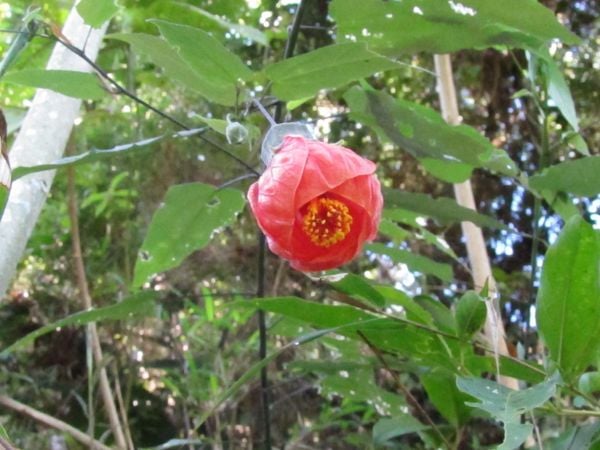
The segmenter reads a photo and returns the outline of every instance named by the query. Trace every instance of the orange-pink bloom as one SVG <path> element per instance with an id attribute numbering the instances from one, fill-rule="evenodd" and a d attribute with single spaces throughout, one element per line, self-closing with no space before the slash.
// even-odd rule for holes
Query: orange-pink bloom
<path id="1" fill-rule="evenodd" d="M 383 203 L 379 181 L 374 173 L 376 168 L 374 163 L 359 156 L 351 150 L 341 146 L 288 135 L 257 182 L 253 183 L 248 192 L 249 203 L 259 226 L 266 236 L 268 245 L 272 252 L 289 261 L 295 269 L 303 271 L 315 271 L 335 268 L 351 260 L 360 252 L 365 241 L 371 240 L 376 236 Z"/>

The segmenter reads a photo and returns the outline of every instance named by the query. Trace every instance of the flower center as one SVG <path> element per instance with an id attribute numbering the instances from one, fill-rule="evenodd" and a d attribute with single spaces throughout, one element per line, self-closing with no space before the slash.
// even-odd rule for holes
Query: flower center
<path id="1" fill-rule="evenodd" d="M 306 208 L 306 212 L 303 218 L 303 224 L 302 228 L 313 244 L 322 247 L 329 247 L 344 239 L 350 231 L 353 220 L 348 206 L 341 201 L 325 197 L 320 197 L 310 201 Z"/>

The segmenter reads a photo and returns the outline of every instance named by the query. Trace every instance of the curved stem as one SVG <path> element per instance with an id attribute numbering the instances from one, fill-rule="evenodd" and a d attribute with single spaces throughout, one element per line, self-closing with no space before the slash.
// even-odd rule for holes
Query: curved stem
<path id="1" fill-rule="evenodd" d="M 44 425 L 68 434 L 75 440 L 84 445 L 97 450 L 114 450 L 99 441 L 93 439 L 76 428 L 64 422 L 15 400 L 10 397 L 4 395 L 0 395 L 0 405 L 8 409 L 12 410 L 32 419 L 33 420 Z"/>
<path id="2" fill-rule="evenodd" d="M 131 92 L 121 85 L 97 64 L 92 60 L 86 56 L 84 52 L 80 49 L 59 37 L 55 35 L 55 39 L 72 52 L 84 60 L 96 71 L 99 76 L 115 88 L 118 93 L 124 95 L 139 104 L 154 112 L 161 117 L 171 122 L 184 130 L 190 130 L 190 128 L 179 120 L 147 102 Z M 203 135 L 199 133 L 198 138 L 212 146 L 240 164 L 246 169 L 255 174 L 259 174 L 254 168 L 225 148 Z"/>

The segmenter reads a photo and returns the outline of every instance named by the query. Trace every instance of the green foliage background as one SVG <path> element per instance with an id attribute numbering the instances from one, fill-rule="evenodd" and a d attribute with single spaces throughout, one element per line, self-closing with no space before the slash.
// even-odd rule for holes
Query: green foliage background
<path id="1" fill-rule="evenodd" d="M 98 322 L 110 378 L 122 397 L 134 448 L 267 448 L 262 412 L 260 371 L 268 368 L 272 448 L 368 449 L 373 448 L 517 448 L 533 436 L 547 449 L 600 448 L 600 427 L 588 419 L 600 415 L 598 362 L 600 346 L 600 185 L 599 176 L 600 11 L 595 0 L 407 1 L 306 0 L 294 57 L 283 59 L 298 2 L 228 0 L 195 2 L 82 0 L 78 10 L 92 27 L 111 19 L 97 65 L 124 89 L 193 130 L 189 133 L 130 98 L 108 90 L 96 75 L 50 73 L 43 68 L 55 41 L 45 24 L 64 22 L 70 3 L 45 1 L 35 18 L 42 26 L 0 80 L 1 100 L 13 141 L 36 86 L 85 99 L 66 157 L 46 167 L 14 168 L 13 179 L 53 167 L 59 172 L 13 284 L 0 305 L 0 385 L 4 394 L 114 444 L 97 390 L 97 368 L 87 363 L 85 323 Z M 256 298 L 259 254 L 256 227 L 245 206 L 244 193 L 260 165 L 260 142 L 269 124 L 249 103 L 253 97 L 272 109 L 278 100 L 286 104 L 286 119 L 313 124 L 320 140 L 343 143 L 377 163 L 386 203 L 379 238 L 340 271 L 317 279 L 294 271 L 272 254 L 265 259 L 266 298 Z M 499 302 L 511 355 L 496 358 L 481 332 L 486 316 L 486 293 L 473 286 L 459 223 L 468 220 L 483 228 L 500 294 Z M 66 167 L 74 167 L 83 253 L 95 310 L 82 312 L 71 247 Z M 432 54 L 451 51 L 463 125 L 448 126 L 440 115 Z M 42 428 L 12 410 L 0 409 L 0 437 L 24 449 L 43 449 L 58 431 Z M 29 4 L 21 0 L 0 4 L 0 29 L 17 30 Z M 477 198 L 478 214 L 455 203 L 451 184 L 471 178 Z M 267 313 L 268 358 L 259 360 L 256 309 Z M 233 120 L 249 130 L 240 144 L 225 132 Z M 503 375 L 518 379 L 523 390 L 513 391 L 498 383 Z M 0 49 L 4 56 L 15 35 L 4 30 Z M 69 449 L 84 448 L 64 434 Z"/>

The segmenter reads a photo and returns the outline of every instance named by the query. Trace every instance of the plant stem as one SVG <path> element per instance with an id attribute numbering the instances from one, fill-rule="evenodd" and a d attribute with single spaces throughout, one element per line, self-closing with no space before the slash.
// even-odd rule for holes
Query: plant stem
<path id="1" fill-rule="evenodd" d="M 600 411 L 596 410 L 572 409 L 560 409 L 544 407 L 539 407 L 540 410 L 561 416 L 584 417 L 600 417 Z"/>
<path id="2" fill-rule="evenodd" d="M 271 450 L 270 409 L 268 371 L 267 364 L 261 368 L 262 414 L 263 418 L 264 450 Z M 300 0 L 288 38 L 285 49 L 283 59 L 287 59 L 293 55 L 300 29 L 300 25 L 307 1 L 305 0 Z M 265 296 L 265 264 L 266 240 L 263 233 L 259 231 L 258 247 L 259 245 L 258 260 L 257 289 L 257 297 L 261 298 Z M 258 313 L 259 335 L 259 354 L 261 361 L 267 357 L 267 333 L 265 312 L 259 309 Z M 274 122 L 279 123 L 282 117 L 282 103 L 278 102 L 276 108 Z M 257 102 L 257 106 L 262 110 L 262 105 Z"/>
<path id="3" fill-rule="evenodd" d="M 284 60 L 293 56 L 295 49 L 299 33 L 301 28 L 301 24 L 307 2 L 306 0 L 301 0 L 298 5 L 292 26 L 290 30 L 283 57 Z M 283 107 L 283 103 L 278 101 L 276 108 L 274 117 L 276 122 L 278 123 L 282 120 Z"/>
<path id="4" fill-rule="evenodd" d="M 541 199 L 536 195 L 534 199 L 533 222 L 533 231 L 531 257 L 531 269 L 530 290 L 532 298 L 532 304 L 535 304 L 535 293 L 536 295 L 535 283 L 537 275 L 537 261 L 541 227 L 539 223 L 542 216 Z M 540 160 L 538 170 L 539 172 L 547 165 L 549 157 L 549 120 L 547 115 L 544 115 L 542 121 L 541 137 Z"/>
<path id="5" fill-rule="evenodd" d="M 261 374 L 260 378 L 261 388 L 262 415 L 263 423 L 263 438 L 265 450 L 271 450 L 270 405 L 270 399 L 268 373 L 268 369 L 266 365 L 261 368 Z M 257 286 L 257 297 L 262 299 L 265 295 L 265 256 L 266 250 L 265 239 L 265 235 L 259 231 L 258 244 L 258 263 Z M 264 360 L 267 356 L 267 333 L 265 312 L 259 309 L 258 314 L 259 340 L 259 356 L 260 360 Z"/>

